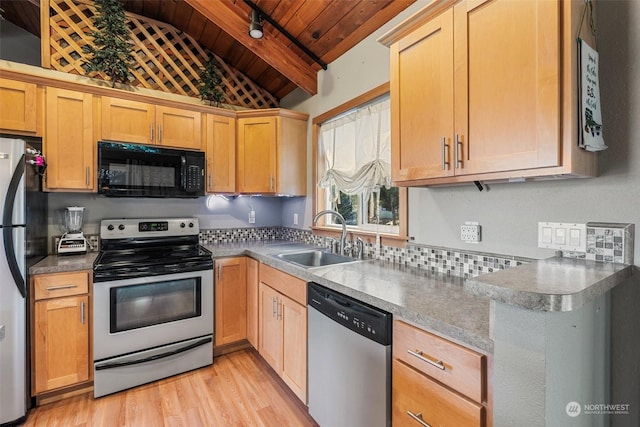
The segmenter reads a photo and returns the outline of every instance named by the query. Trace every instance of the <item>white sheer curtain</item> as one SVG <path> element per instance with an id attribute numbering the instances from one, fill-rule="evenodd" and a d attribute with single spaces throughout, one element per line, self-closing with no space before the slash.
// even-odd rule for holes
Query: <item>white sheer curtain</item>
<path id="1" fill-rule="evenodd" d="M 347 195 L 356 195 L 363 194 L 363 200 L 367 201 L 371 193 L 382 186 L 389 188 L 391 183 L 390 170 L 390 103 L 388 96 L 382 99 L 332 120 L 321 124 L 319 139 L 319 147 L 325 162 L 325 171 L 318 184 L 320 188 L 330 189 L 332 200 L 338 200 L 340 190 Z"/>

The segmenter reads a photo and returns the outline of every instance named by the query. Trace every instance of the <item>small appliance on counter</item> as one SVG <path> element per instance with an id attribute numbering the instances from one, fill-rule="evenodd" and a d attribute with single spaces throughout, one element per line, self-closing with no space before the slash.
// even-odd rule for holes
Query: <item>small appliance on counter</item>
<path id="1" fill-rule="evenodd" d="M 58 254 L 78 254 L 87 252 L 87 242 L 81 230 L 83 221 L 84 207 L 75 207 L 67 207 L 64 216 L 65 227 L 67 231 L 60 239 L 58 243 Z"/>

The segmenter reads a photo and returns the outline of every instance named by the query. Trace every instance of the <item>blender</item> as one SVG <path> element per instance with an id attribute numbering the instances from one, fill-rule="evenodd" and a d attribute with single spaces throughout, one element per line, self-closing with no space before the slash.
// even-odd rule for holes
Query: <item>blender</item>
<path id="1" fill-rule="evenodd" d="M 65 227 L 67 231 L 60 239 L 58 245 L 58 254 L 70 254 L 87 253 L 87 242 L 81 230 L 83 221 L 84 207 L 75 207 L 67 207 L 64 214 Z"/>

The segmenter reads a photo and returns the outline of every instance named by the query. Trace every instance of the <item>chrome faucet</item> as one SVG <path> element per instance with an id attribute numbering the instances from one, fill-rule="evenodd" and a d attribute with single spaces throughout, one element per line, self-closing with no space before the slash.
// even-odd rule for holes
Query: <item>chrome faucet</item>
<path id="1" fill-rule="evenodd" d="M 346 248 L 346 235 L 347 237 L 346 223 L 344 217 L 338 212 L 334 210 L 324 210 L 319 212 L 314 216 L 313 221 L 314 226 L 319 218 L 324 215 L 334 215 L 341 223 L 342 230 L 341 231 L 341 235 L 339 243 L 339 251 L 343 256 Z"/>

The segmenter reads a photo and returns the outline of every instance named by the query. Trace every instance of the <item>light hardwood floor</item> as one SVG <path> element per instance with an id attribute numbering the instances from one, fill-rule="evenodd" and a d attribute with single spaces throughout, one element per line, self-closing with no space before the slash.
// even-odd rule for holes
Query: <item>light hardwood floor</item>
<path id="1" fill-rule="evenodd" d="M 212 366 L 183 374 L 115 394 L 96 399 L 89 393 L 31 409 L 25 426 L 131 426 L 140 427 L 185 426 L 193 427 L 202 426 L 318 426 L 308 414 L 306 406 L 289 390 L 254 349 L 246 349 L 215 358 Z"/>

